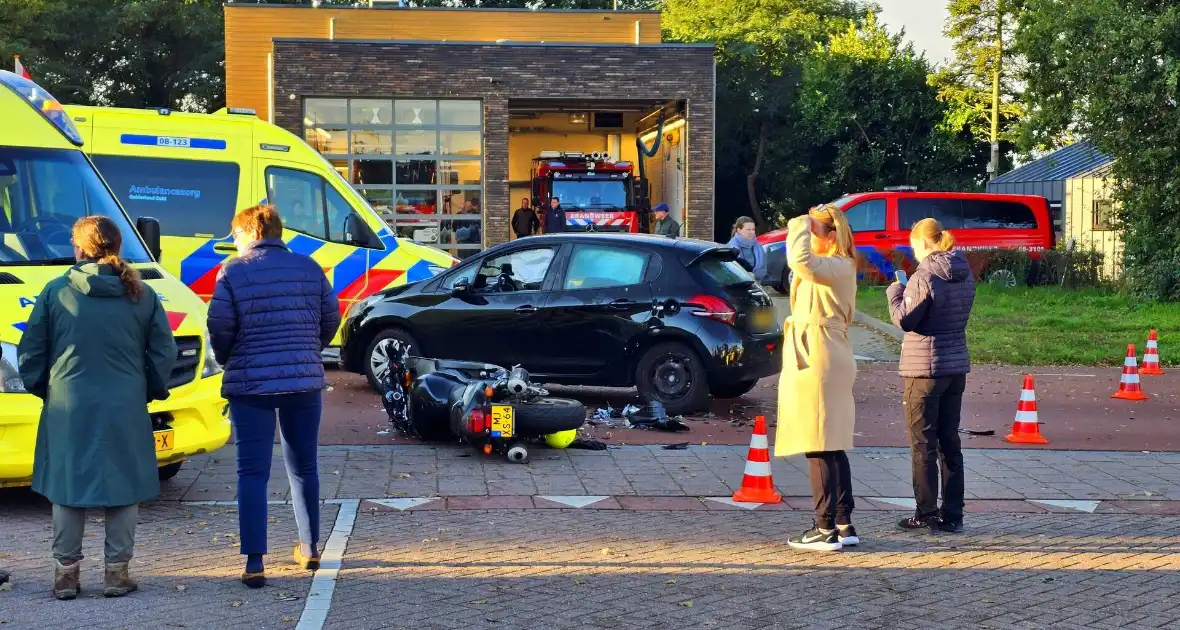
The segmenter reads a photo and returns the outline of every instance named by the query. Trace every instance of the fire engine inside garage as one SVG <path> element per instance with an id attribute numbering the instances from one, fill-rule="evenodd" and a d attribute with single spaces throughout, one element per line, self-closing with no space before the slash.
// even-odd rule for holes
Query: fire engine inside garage
<path id="1" fill-rule="evenodd" d="M 560 197 L 569 229 L 647 232 L 653 221 L 649 209 L 664 203 L 686 237 L 714 239 L 714 141 L 715 71 L 713 46 L 662 43 L 659 12 L 564 10 L 404 8 L 386 2 L 365 6 L 314 6 L 310 4 L 230 4 L 225 5 L 227 105 L 254 109 L 259 116 L 296 134 L 321 153 L 349 183 L 377 209 L 399 236 L 434 245 L 461 257 L 514 238 L 510 217 L 526 198 L 530 206 L 547 207 L 552 196 Z"/>
<path id="2" fill-rule="evenodd" d="M 509 154 L 510 195 L 516 208 L 527 200 L 533 207 L 545 208 L 556 197 L 566 212 L 566 231 L 649 232 L 652 223 L 650 208 L 665 204 L 671 217 L 684 226 L 685 202 L 685 130 L 684 103 L 523 101 L 510 101 Z"/>

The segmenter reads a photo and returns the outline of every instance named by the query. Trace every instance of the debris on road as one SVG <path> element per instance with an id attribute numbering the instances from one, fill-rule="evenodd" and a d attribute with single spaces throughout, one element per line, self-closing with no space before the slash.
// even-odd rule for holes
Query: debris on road
<path id="1" fill-rule="evenodd" d="M 992 430 L 977 430 L 960 428 L 958 431 L 960 433 L 972 436 L 994 436 L 996 431 Z"/>
<path id="2" fill-rule="evenodd" d="M 687 450 L 690 442 L 683 442 L 681 443 L 671 444 L 664 446 L 664 450 Z"/>

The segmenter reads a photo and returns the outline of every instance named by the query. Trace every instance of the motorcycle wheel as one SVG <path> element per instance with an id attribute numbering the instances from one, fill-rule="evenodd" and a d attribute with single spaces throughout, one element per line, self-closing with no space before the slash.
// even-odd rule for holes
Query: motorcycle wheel
<path id="1" fill-rule="evenodd" d="M 516 424 L 519 432 L 542 435 L 578 428 L 585 424 L 586 412 L 584 405 L 579 401 L 561 398 L 545 397 L 534 401 L 513 403 Z"/>

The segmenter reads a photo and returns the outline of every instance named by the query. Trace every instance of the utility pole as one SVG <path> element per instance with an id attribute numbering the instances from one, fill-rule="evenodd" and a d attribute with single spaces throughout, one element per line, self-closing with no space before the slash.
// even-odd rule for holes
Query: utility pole
<path id="1" fill-rule="evenodd" d="M 991 179 L 995 179 L 999 175 L 998 171 L 1000 166 L 999 123 L 1000 95 L 1000 82 L 1003 65 L 1004 44 L 1003 39 L 1004 7 L 1004 0 L 996 0 L 996 56 L 994 66 L 992 93 L 991 134 L 991 157 L 988 169 Z"/>

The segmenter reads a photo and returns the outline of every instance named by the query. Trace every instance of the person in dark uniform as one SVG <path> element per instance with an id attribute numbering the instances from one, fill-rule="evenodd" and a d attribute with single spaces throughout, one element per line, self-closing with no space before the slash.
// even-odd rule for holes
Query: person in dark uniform
<path id="1" fill-rule="evenodd" d="M 561 207 L 560 198 L 556 197 L 552 197 L 550 201 L 550 207 L 545 211 L 544 228 L 545 234 L 558 233 L 566 231 L 566 217 L 564 208 Z"/>
<path id="2" fill-rule="evenodd" d="M 679 236 L 681 226 L 677 221 L 669 216 L 669 207 L 664 202 L 651 209 L 655 220 L 656 218 L 653 233 L 673 237 Z"/>
<path id="3" fill-rule="evenodd" d="M 520 238 L 538 233 L 540 230 L 540 221 L 536 212 L 532 209 L 529 198 L 523 198 L 521 205 L 514 213 L 511 222 L 512 228 L 516 237 Z"/>

